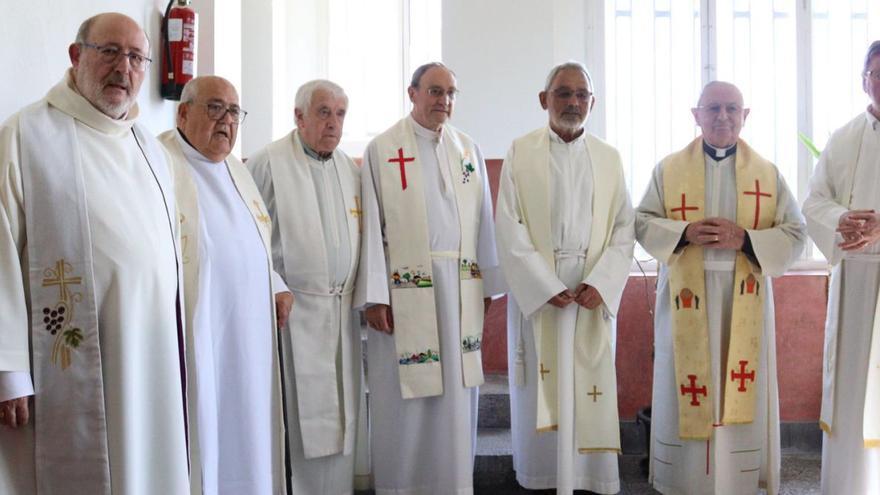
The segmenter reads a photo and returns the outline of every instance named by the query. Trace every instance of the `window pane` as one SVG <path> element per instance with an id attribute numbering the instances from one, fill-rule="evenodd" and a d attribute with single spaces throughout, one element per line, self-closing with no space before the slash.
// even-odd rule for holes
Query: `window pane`
<path id="1" fill-rule="evenodd" d="M 864 56 L 871 42 L 880 38 L 880 2 L 857 0 L 851 2 L 839 1 L 814 1 L 812 14 L 813 130 L 813 139 L 819 149 L 823 149 L 832 132 L 866 109 L 869 101 L 862 88 L 860 75 L 863 70 Z"/>
<path id="2" fill-rule="evenodd" d="M 717 79 L 733 82 L 743 91 L 746 106 L 751 109 L 741 135 L 757 152 L 777 165 L 790 188 L 796 193 L 798 164 L 797 109 L 797 68 L 795 0 L 763 1 L 717 0 Z"/>
<path id="3" fill-rule="evenodd" d="M 701 84 L 700 59 L 700 0 L 676 1 L 632 2 L 624 0 L 606 0 L 606 36 L 607 138 L 621 153 L 631 196 L 638 203 L 650 179 L 652 170 L 661 158 L 673 151 L 682 148 L 697 135 L 690 110 L 695 104 Z"/>

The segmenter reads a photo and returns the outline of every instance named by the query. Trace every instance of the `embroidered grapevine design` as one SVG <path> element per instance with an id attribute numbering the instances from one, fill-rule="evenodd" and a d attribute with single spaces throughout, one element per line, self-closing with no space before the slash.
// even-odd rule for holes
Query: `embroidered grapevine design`
<path id="1" fill-rule="evenodd" d="M 402 354 L 399 360 L 399 365 L 404 365 L 421 364 L 435 362 L 440 362 L 440 353 L 429 349 L 425 351 L 420 353 L 413 353 L 412 355 Z"/>
<path id="2" fill-rule="evenodd" d="M 79 347 L 84 338 L 83 330 L 73 325 L 76 304 L 82 301 L 82 293 L 72 291 L 70 286 L 82 285 L 82 276 L 72 276 L 73 268 L 69 263 L 62 259 L 57 261 L 54 268 L 44 269 L 42 287 L 59 286 L 59 301 L 52 307 L 43 307 L 42 311 L 44 330 L 55 336 L 52 349 L 52 363 L 61 366 L 62 370 L 66 370 L 71 364 L 71 352 Z"/>
<path id="3" fill-rule="evenodd" d="M 421 270 L 410 270 L 407 266 L 393 271 L 390 278 L 392 289 L 405 288 L 423 288 L 432 287 L 432 279 L 430 274 Z"/>
<path id="4" fill-rule="evenodd" d="M 463 258 L 460 264 L 460 279 L 464 280 L 469 279 L 482 279 L 480 268 L 476 260 L 472 260 Z"/>
<path id="5" fill-rule="evenodd" d="M 462 349 L 465 353 L 477 351 L 481 349 L 481 338 L 478 336 L 466 336 L 462 341 Z"/>

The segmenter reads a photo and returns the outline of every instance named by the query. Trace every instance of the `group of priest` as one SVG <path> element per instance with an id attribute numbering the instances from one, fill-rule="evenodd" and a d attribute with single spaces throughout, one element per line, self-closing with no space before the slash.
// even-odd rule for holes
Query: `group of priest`
<path id="1" fill-rule="evenodd" d="M 650 471 L 652 485 L 663 494 L 778 493 L 780 444 L 772 277 L 782 275 L 801 254 L 809 232 L 832 266 L 823 376 L 823 493 L 873 493 L 880 490 L 880 330 L 875 330 L 880 270 L 880 128 L 880 41 L 870 46 L 862 76 L 870 106 L 833 135 L 816 168 L 803 212 L 776 167 L 738 137 L 749 111 L 734 84 L 709 82 L 692 111 L 701 136 L 659 162 L 639 207 L 632 207 L 618 150 L 584 129 L 596 99 L 588 69 L 574 61 L 555 66 L 538 96 L 549 123 L 513 141 L 503 163 L 495 217 L 483 153 L 468 135 L 449 124 L 458 91 L 454 72 L 436 61 L 417 68 L 407 89 L 413 111 L 369 143 L 360 166 L 338 148 L 349 101 L 342 87 L 325 79 L 307 82 L 295 94 L 295 129 L 242 162 L 231 153 L 246 113 L 231 82 L 216 76 L 195 77 L 183 90 L 174 128 L 155 138 L 138 121 L 136 98 L 150 65 L 148 39 L 136 22 L 121 14 L 102 14 L 85 20 L 68 50 L 72 66 L 44 98 L 14 115 L 0 127 L 0 487 L 9 494 L 351 494 L 357 446 L 365 436 L 362 400 L 368 384 L 372 482 L 377 494 L 472 494 L 483 320 L 493 298 L 509 292 L 507 315 L 514 467 L 519 484 L 529 489 L 620 491 L 614 324 L 637 239 L 658 262 Z M 365 384 L 362 364 L 361 313 L 368 323 Z"/>

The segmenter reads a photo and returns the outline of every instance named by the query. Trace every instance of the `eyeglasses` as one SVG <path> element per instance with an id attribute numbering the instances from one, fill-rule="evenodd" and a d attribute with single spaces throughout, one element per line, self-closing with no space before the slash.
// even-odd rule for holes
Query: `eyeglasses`
<path id="1" fill-rule="evenodd" d="M 875 81 L 880 81 L 880 70 L 868 70 L 864 72 L 864 77 L 870 78 L 874 80 Z"/>
<path id="2" fill-rule="evenodd" d="M 139 72 L 143 72 L 147 70 L 152 60 L 144 55 L 134 52 L 124 52 L 118 47 L 110 45 L 99 45 L 83 42 L 82 46 L 93 49 L 97 51 L 102 62 L 106 64 L 112 64 L 117 62 L 120 56 L 124 56 L 128 59 L 130 67 L 134 70 Z"/>
<path id="3" fill-rule="evenodd" d="M 716 104 L 702 105 L 696 107 L 696 108 L 712 116 L 718 116 L 723 108 L 727 114 L 738 115 L 743 111 L 743 107 L 737 104 L 723 104 L 714 103 Z"/>
<path id="4" fill-rule="evenodd" d="M 593 94 L 592 92 L 588 91 L 580 91 L 582 90 L 575 91 L 565 88 L 561 88 L 552 91 L 553 96 L 560 99 L 564 100 L 568 100 L 574 95 L 578 101 L 583 102 L 587 101 Z"/>
<path id="5" fill-rule="evenodd" d="M 447 96 L 451 100 L 455 100 L 457 95 L 461 92 L 456 89 L 445 90 L 441 87 L 437 86 L 433 86 L 426 89 L 429 96 L 436 98 Z"/>
<path id="6" fill-rule="evenodd" d="M 234 122 L 239 124 L 243 122 L 248 112 L 245 111 L 235 104 L 227 106 L 217 102 L 199 103 L 191 101 L 186 103 L 197 105 L 205 106 L 207 115 L 210 119 L 218 121 L 222 119 L 228 114 L 232 118 Z"/>

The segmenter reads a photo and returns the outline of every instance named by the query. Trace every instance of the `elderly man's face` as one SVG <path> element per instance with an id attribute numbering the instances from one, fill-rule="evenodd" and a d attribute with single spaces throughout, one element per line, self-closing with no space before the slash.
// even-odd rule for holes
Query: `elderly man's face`
<path id="1" fill-rule="evenodd" d="M 131 19 L 120 14 L 106 14 L 95 19 L 88 34 L 87 43 L 100 47 L 113 47 L 118 49 L 120 54 L 115 61 L 105 62 L 97 48 L 74 44 L 70 46 L 69 53 L 73 67 L 74 78 L 77 89 L 89 102 L 103 113 L 113 118 L 122 118 L 135 102 L 145 75 L 144 69 L 136 70 L 131 67 L 128 57 L 121 55 L 132 52 L 145 56 L 149 54 L 147 39 L 141 28 Z"/>
<path id="2" fill-rule="evenodd" d="M 332 153 L 338 145 L 342 136 L 344 120 L 347 112 L 347 98 L 322 88 L 318 88 L 313 92 L 308 109 L 304 112 L 299 109 L 295 110 L 296 123 L 303 141 L 311 149 L 321 154 Z"/>
<path id="3" fill-rule="evenodd" d="M 422 76 L 418 88 L 409 87 L 408 91 L 413 107 L 412 114 L 414 119 L 422 126 L 436 131 L 451 117 L 457 91 L 455 78 L 450 71 L 443 67 L 430 67 Z"/>
<path id="4" fill-rule="evenodd" d="M 870 97 L 872 103 L 872 107 L 875 111 L 875 115 L 880 114 L 880 82 L 871 76 L 863 75 L 863 88 L 868 96 Z M 871 58 L 867 69 L 870 74 L 880 74 L 880 55 Z"/>
<path id="5" fill-rule="evenodd" d="M 749 112 L 744 106 L 742 94 L 735 86 L 727 83 L 717 83 L 709 86 L 703 91 L 698 107 L 691 109 L 697 124 L 700 126 L 704 140 L 709 144 L 718 148 L 726 148 L 736 143 L 746 118 Z"/>
<path id="6" fill-rule="evenodd" d="M 237 92 L 229 82 L 219 77 L 210 77 L 202 81 L 192 102 L 182 103 L 178 111 L 178 126 L 191 145 L 208 159 L 214 162 L 222 162 L 231 152 L 236 140 L 239 123 L 227 109 L 236 109 L 240 110 Z M 217 119 L 215 115 L 209 115 L 219 109 L 223 113 Z"/>
<path id="7" fill-rule="evenodd" d="M 539 94 L 540 101 L 542 108 L 548 111 L 550 126 L 556 133 L 565 139 L 575 137 L 580 134 L 595 101 L 591 87 L 584 73 L 576 69 L 564 69 L 557 73 L 550 85 L 550 89 Z"/>

